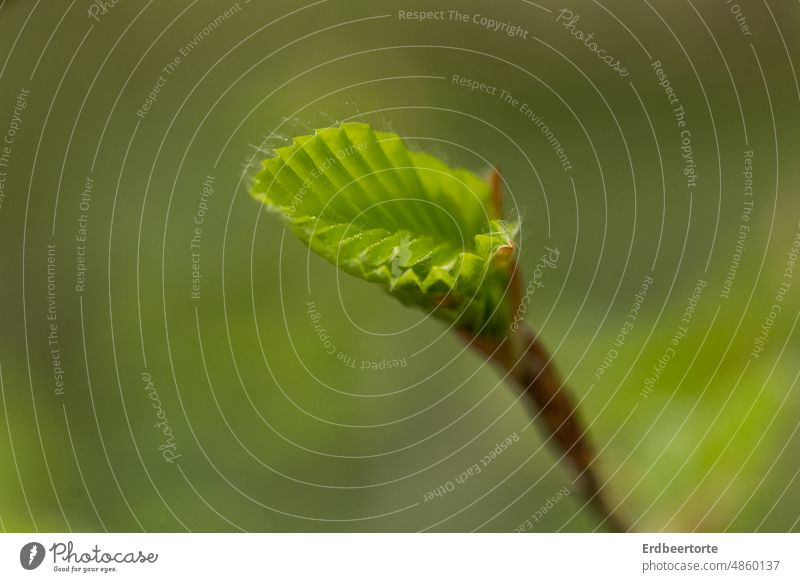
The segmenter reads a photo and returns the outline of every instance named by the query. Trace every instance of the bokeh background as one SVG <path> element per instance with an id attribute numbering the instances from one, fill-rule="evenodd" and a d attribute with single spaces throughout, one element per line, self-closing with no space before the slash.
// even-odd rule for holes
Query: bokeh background
<path id="1" fill-rule="evenodd" d="M 800 270 L 793 262 L 800 225 L 800 91 L 798 83 L 800 4 L 790 1 L 604 0 L 479 2 L 322 0 L 316 2 L 199 0 L 119 2 L 4 0 L 0 3 L 0 132 L 5 136 L 0 215 L 0 525 L 5 531 L 592 531 L 604 528 L 572 485 L 573 477 L 530 420 L 514 390 L 438 322 L 393 301 L 379 289 L 345 275 L 310 253 L 246 195 L 254 164 L 287 138 L 350 119 L 407 136 L 410 143 L 482 174 L 495 164 L 504 172 L 508 211 L 523 216 L 520 263 L 530 274 L 547 246 L 561 251 L 557 268 L 546 270 L 527 313 L 567 380 L 600 454 L 597 467 L 613 505 L 636 530 L 787 531 L 800 529 L 798 405 Z M 689 188 L 680 127 L 653 64 L 659 60 L 684 113 L 697 185 Z M 566 171 L 540 128 L 521 111 L 523 104 L 540 116 L 572 164 Z M 570 31 L 581 30 L 628 69 L 622 77 Z M 647 277 L 654 279 L 624 340 L 614 344 Z M 444 20 L 404 20 L 399 11 L 444 10 Z M 453 84 L 453 74 L 498 88 L 494 95 Z M 698 280 L 706 283 L 687 326 L 682 320 Z M 515 36 L 481 25 L 481 16 L 520 28 Z M 516 441 L 483 467 L 480 461 L 508 436 Z M 455 478 L 477 463 L 483 471 L 460 483 Z M 746 152 L 752 152 L 752 175 L 744 175 Z"/>

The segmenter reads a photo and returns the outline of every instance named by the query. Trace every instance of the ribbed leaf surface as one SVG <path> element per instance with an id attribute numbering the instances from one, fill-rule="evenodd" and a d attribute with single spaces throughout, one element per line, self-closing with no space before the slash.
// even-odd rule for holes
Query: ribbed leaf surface
<path id="1" fill-rule="evenodd" d="M 263 161 L 250 193 L 284 218 L 290 229 L 315 252 L 352 275 L 383 285 L 389 293 L 406 304 L 418 306 L 478 333 L 501 334 L 507 329 L 508 309 L 501 305 L 508 283 L 515 228 L 492 214 L 490 185 L 468 169 L 453 168 L 429 153 L 411 151 L 397 134 L 374 131 L 368 124 L 349 123 L 336 127 L 317 130 L 314 135 L 297 137 L 291 145 L 276 150 L 276 156 Z"/>

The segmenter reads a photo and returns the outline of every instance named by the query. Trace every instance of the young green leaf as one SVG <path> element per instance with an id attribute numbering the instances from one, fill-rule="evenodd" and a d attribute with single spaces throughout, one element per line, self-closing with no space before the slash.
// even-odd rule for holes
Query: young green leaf
<path id="1" fill-rule="evenodd" d="M 501 220 L 493 208 L 490 185 L 471 171 L 451 167 L 429 153 L 412 151 L 396 133 L 376 132 L 367 124 L 349 123 L 319 130 L 312 135 L 297 137 L 291 145 L 276 150 L 276 156 L 263 161 L 250 193 L 284 218 L 290 229 L 316 253 L 353 275 L 382 285 L 389 293 L 407 305 L 418 306 L 476 334 L 501 335 L 507 331 L 510 311 L 504 302 L 509 284 L 516 226 Z"/>
<path id="2" fill-rule="evenodd" d="M 276 150 L 276 156 L 265 160 L 251 187 L 251 194 L 285 219 L 290 229 L 315 252 L 351 274 L 379 284 L 405 304 L 421 307 L 453 323 L 461 336 L 503 372 L 523 392 L 550 437 L 577 470 L 582 489 L 610 529 L 624 529 L 601 495 L 602 486 L 593 469 L 595 455 L 578 417 L 577 410 L 536 334 L 525 324 L 511 326 L 511 316 L 522 300 L 522 287 L 515 254 L 516 225 L 502 221 L 499 176 L 495 171 L 492 185 L 466 169 L 453 168 L 431 154 L 410 150 L 397 134 L 373 131 L 367 124 L 347 123 L 339 127 L 320 129 L 312 135 L 295 138 L 293 144 Z"/>

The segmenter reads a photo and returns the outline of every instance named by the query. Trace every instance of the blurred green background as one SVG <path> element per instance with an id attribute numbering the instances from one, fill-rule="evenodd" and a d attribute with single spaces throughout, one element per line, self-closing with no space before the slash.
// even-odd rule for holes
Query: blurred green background
<path id="1" fill-rule="evenodd" d="M 792 2 L 742 3 L 739 12 L 724 2 L 574 0 L 566 7 L 549 2 L 241 1 L 63 2 L 4 0 L 0 5 L 0 131 L 8 137 L 0 211 L 0 468 L 0 524 L 6 531 L 418 531 L 591 531 L 602 527 L 521 405 L 517 393 L 438 322 L 391 300 L 379 289 L 344 275 L 309 252 L 246 195 L 253 164 L 288 137 L 348 119 L 363 120 L 480 173 L 498 164 L 506 181 L 507 207 L 524 218 L 521 249 L 523 272 L 531 273 L 546 246 L 560 249 L 558 268 L 547 271 L 527 313 L 574 392 L 599 453 L 598 468 L 614 506 L 637 530 L 800 531 L 797 326 L 800 271 L 792 272 L 792 248 L 799 229 L 800 91 L 793 63 L 800 63 L 800 6 Z M 677 119 L 652 64 L 659 60 L 684 112 L 698 181 L 689 189 Z M 614 344 L 645 277 L 654 279 L 625 342 Z M 543 119 L 573 166 L 565 171 L 546 135 L 520 110 L 525 103 Z M 631 73 L 624 78 L 603 63 L 573 32 L 580 29 Z M 515 433 L 520 439 L 462 484 L 454 480 Z M 672 343 L 698 280 L 707 282 L 684 336 Z M 494 95 L 453 84 L 453 74 L 499 88 Z M 404 20 L 399 11 L 443 10 L 444 20 Z M 335 354 L 320 340 L 307 310 L 312 300 Z M 522 28 L 514 37 L 481 25 L 481 16 Z M 752 151 L 752 196 L 745 196 L 745 151 Z M 402 360 L 401 368 L 363 369 L 384 360 Z M 63 376 L 63 393 L 56 385 L 54 355 Z M 547 504 L 565 486 L 573 494 Z M 674 354 L 665 366 L 658 363 L 672 345 Z M 48 243 L 55 248 L 48 280 Z M 439 486 L 447 493 L 424 501 Z"/>

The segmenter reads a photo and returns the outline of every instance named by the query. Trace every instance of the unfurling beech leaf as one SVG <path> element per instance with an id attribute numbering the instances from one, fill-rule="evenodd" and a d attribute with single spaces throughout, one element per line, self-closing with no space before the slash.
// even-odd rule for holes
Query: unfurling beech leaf
<path id="1" fill-rule="evenodd" d="M 539 338 L 526 324 L 511 320 L 522 299 L 522 287 L 515 254 L 516 225 L 502 221 L 499 175 L 494 171 L 491 185 L 468 170 L 452 168 L 429 153 L 411 151 L 397 134 L 373 131 L 367 124 L 350 123 L 317 130 L 314 135 L 299 137 L 289 146 L 277 149 L 275 156 L 262 162 L 262 169 L 255 177 L 250 193 L 283 218 L 291 230 L 318 254 L 356 277 L 381 284 L 389 293 L 409 305 L 418 306 L 456 324 L 457 332 L 519 387 L 548 434 L 578 472 L 583 491 L 610 529 L 625 529 L 605 501 L 594 466 L 595 455 L 578 418 L 577 411 Z"/>
<path id="2" fill-rule="evenodd" d="M 320 130 L 309 136 L 297 137 L 291 145 L 276 150 L 276 156 L 263 161 L 250 193 L 284 218 L 292 231 L 318 254 L 354 276 L 383 285 L 388 292 L 407 305 L 418 306 L 477 334 L 502 335 L 508 328 L 510 311 L 503 306 L 510 278 L 516 226 L 502 221 L 495 213 L 489 184 L 467 169 L 452 168 L 431 154 L 410 150 L 397 134 L 373 131 L 367 124 L 349 123 Z"/>

